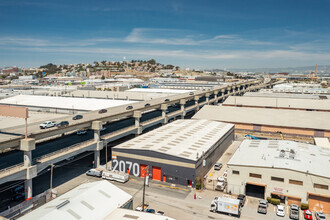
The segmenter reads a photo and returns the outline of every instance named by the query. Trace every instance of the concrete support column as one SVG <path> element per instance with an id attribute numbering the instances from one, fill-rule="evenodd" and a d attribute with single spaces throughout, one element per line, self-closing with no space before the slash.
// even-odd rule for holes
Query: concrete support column
<path id="1" fill-rule="evenodd" d="M 206 99 L 206 104 L 209 105 L 210 103 L 209 99 L 210 93 L 206 93 L 205 95 Z"/>
<path id="2" fill-rule="evenodd" d="M 32 150 L 35 150 L 35 139 L 29 138 L 25 138 L 27 139 L 22 139 L 20 145 L 20 150 L 24 151 L 24 159 L 23 157 L 24 162 L 24 166 L 26 169 L 26 180 L 24 186 L 25 184 L 25 197 L 26 199 L 30 199 L 32 196 L 32 180 L 36 175 L 37 177 L 37 171 L 36 166 L 32 166 Z"/>
<path id="3" fill-rule="evenodd" d="M 217 105 L 218 100 L 217 95 L 218 97 L 218 91 L 215 91 L 214 94 L 214 103 L 212 104 Z"/>
<path id="4" fill-rule="evenodd" d="M 186 114 L 185 109 L 186 100 L 184 99 L 180 99 L 181 111 L 181 119 L 185 119 L 184 118 Z"/>
<path id="5" fill-rule="evenodd" d="M 102 121 L 93 121 L 92 124 L 92 128 L 94 131 L 94 139 L 96 143 L 96 149 L 94 151 L 94 167 L 96 168 L 100 166 L 100 150 L 104 149 L 103 148 L 103 141 L 101 141 L 100 132 L 101 128 L 102 130 L 103 124 L 102 126 Z"/>
<path id="6" fill-rule="evenodd" d="M 94 139 L 95 141 L 99 141 L 101 140 L 100 135 L 100 130 L 102 129 L 103 125 L 102 126 L 102 121 L 93 121 L 92 124 L 92 128 L 94 131 Z"/>
<path id="7" fill-rule="evenodd" d="M 194 96 L 195 103 L 196 109 L 195 111 L 197 112 L 199 109 L 199 105 L 198 100 L 199 102 L 199 96 Z"/>
<path id="8" fill-rule="evenodd" d="M 162 114 L 163 124 L 167 124 L 168 122 L 168 118 L 166 113 L 168 106 L 167 104 L 161 104 L 161 105 Z"/>
<path id="9" fill-rule="evenodd" d="M 142 116 L 142 115 L 141 111 L 135 111 L 133 112 L 133 116 L 135 119 L 135 128 L 137 128 L 136 135 L 138 135 L 142 133 L 142 127 L 140 125 L 140 119 Z"/>
<path id="10" fill-rule="evenodd" d="M 95 168 L 98 168 L 100 165 L 100 150 L 95 150 L 94 153 L 94 164 Z"/>

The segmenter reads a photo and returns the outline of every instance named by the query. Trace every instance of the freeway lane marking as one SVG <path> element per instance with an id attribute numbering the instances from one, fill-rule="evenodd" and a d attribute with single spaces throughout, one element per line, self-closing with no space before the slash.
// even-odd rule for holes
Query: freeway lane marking
<path id="1" fill-rule="evenodd" d="M 160 184 L 157 184 L 158 186 L 165 187 L 173 189 L 176 189 L 185 191 L 189 192 L 190 190 L 178 187 L 169 186 Z"/>

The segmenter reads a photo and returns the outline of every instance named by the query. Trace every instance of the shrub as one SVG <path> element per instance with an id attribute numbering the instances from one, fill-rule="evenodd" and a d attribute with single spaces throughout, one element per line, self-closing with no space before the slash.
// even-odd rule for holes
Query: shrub
<path id="1" fill-rule="evenodd" d="M 273 199 L 271 197 L 267 197 L 267 202 L 270 203 L 271 203 L 271 199 Z"/>
<path id="2" fill-rule="evenodd" d="M 201 183 L 199 182 L 196 183 L 196 188 L 197 190 L 201 189 Z"/>
<path id="3" fill-rule="evenodd" d="M 301 209 L 303 210 L 307 210 L 309 207 L 309 205 L 305 203 L 301 203 Z"/>
<path id="4" fill-rule="evenodd" d="M 275 205 L 279 205 L 280 203 L 280 199 L 271 198 L 271 204 Z"/>

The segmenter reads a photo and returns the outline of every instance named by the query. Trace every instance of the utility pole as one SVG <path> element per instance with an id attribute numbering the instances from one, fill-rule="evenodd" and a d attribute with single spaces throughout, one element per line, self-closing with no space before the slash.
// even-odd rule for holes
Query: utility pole
<path id="1" fill-rule="evenodd" d="M 105 154 L 107 155 L 105 155 L 106 161 L 106 170 L 108 170 L 108 166 L 107 162 L 108 164 L 107 153 L 108 144 L 106 144 Z"/>
<path id="2" fill-rule="evenodd" d="M 54 165 L 52 163 L 51 165 L 51 172 L 50 183 L 51 197 L 52 199 L 52 195 L 53 181 L 53 169 Z"/>
<path id="3" fill-rule="evenodd" d="M 145 192 L 146 178 L 147 174 L 148 166 L 143 169 L 145 174 L 144 177 L 143 193 L 142 207 L 142 211 L 144 211 L 145 199 Z"/>

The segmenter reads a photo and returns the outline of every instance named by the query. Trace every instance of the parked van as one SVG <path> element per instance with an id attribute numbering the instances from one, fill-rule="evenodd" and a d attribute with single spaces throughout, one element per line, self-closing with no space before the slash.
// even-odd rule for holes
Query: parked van
<path id="1" fill-rule="evenodd" d="M 114 170 L 110 170 L 112 171 L 103 171 L 102 178 L 105 179 L 111 180 L 123 183 L 127 182 L 129 179 L 129 174 L 122 172 Z"/>
<path id="2" fill-rule="evenodd" d="M 92 169 L 88 170 L 88 172 L 87 170 L 86 175 L 90 176 L 101 177 L 102 175 L 102 170 Z"/>

